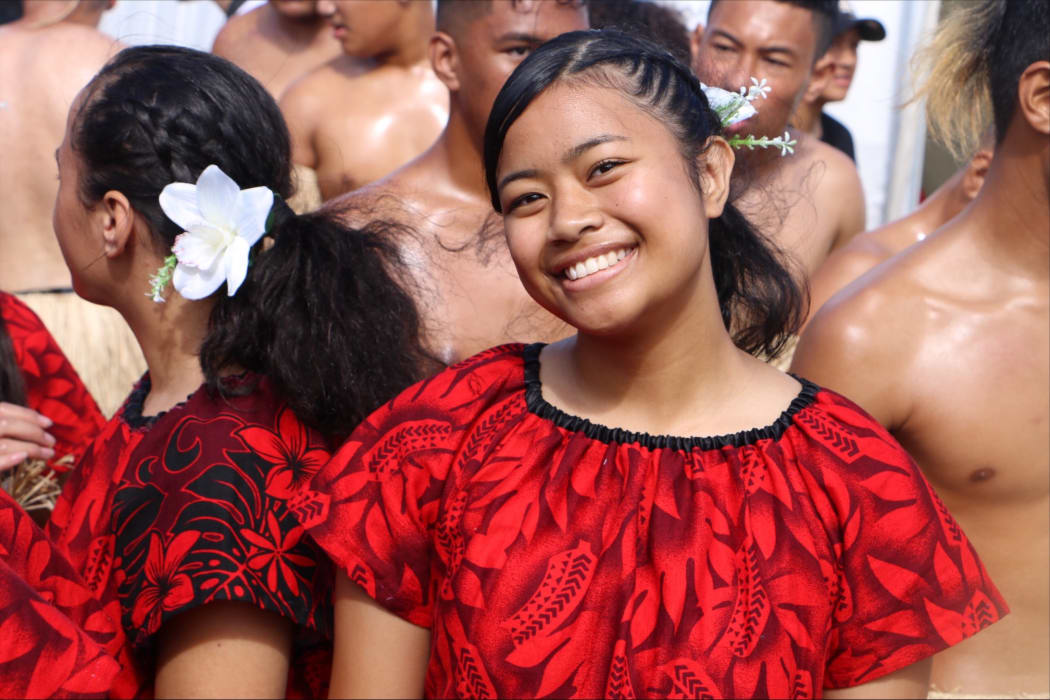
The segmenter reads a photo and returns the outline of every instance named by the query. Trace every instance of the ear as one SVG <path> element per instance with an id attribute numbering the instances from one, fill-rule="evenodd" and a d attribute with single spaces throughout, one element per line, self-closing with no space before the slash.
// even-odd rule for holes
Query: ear
<path id="1" fill-rule="evenodd" d="M 967 201 L 973 201 L 982 187 L 994 154 L 993 150 L 981 149 L 975 154 L 966 167 L 961 185 L 962 192 Z"/>
<path id="2" fill-rule="evenodd" d="M 728 197 L 730 188 L 730 178 L 735 160 L 735 154 L 726 140 L 718 136 L 710 137 L 706 150 L 699 156 L 697 164 L 700 176 L 700 183 L 705 215 L 709 218 L 715 218 L 721 215 Z"/>
<path id="3" fill-rule="evenodd" d="M 703 40 L 704 26 L 702 23 L 698 23 L 691 33 L 690 40 L 691 66 L 694 72 L 698 74 L 699 60 Z"/>
<path id="4" fill-rule="evenodd" d="M 1018 86 L 1018 108 L 1026 121 L 1034 130 L 1043 135 L 1050 135 L 1050 61 L 1039 61 L 1031 64 L 1022 74 Z"/>
<path id="5" fill-rule="evenodd" d="M 817 101 L 821 96 L 828 85 L 833 75 L 834 69 L 834 62 L 829 54 L 824 54 L 814 65 L 811 72 L 808 86 L 802 97 L 803 102 L 810 103 Z"/>
<path id="6" fill-rule="evenodd" d="M 452 93 L 460 89 L 458 54 L 455 41 L 448 33 L 437 31 L 430 37 L 428 48 L 431 67 L 436 75 Z"/>
<path id="7" fill-rule="evenodd" d="M 102 230 L 103 248 L 105 256 L 110 259 L 114 259 L 123 254 L 131 238 L 135 222 L 135 213 L 124 193 L 112 190 L 105 193 L 96 208 L 95 215 Z"/>

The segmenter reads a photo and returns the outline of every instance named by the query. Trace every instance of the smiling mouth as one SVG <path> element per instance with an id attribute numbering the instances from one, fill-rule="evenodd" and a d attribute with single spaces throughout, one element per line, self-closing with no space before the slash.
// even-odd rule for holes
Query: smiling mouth
<path id="1" fill-rule="evenodd" d="M 633 248 L 626 247 L 621 249 L 613 250 L 603 254 L 590 257 L 566 268 L 563 272 L 564 276 L 570 280 L 578 280 L 605 269 L 614 265 L 625 258 L 632 252 Z"/>

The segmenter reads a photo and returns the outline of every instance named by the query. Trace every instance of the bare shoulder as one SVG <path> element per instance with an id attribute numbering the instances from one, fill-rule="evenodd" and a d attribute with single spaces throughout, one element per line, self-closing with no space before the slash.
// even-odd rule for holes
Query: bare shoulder
<path id="1" fill-rule="evenodd" d="M 918 355 L 919 334 L 916 330 L 922 315 L 922 287 L 915 278 L 913 262 L 897 256 L 879 264 L 835 294 L 819 309 L 806 326 L 793 357 L 792 370 L 855 401 L 890 429 L 906 420 L 910 408 L 906 392 L 899 391 L 898 383 L 904 384 Z"/>
<path id="2" fill-rule="evenodd" d="M 95 72 L 107 60 L 126 47 L 122 42 L 93 28 L 80 25 L 63 23 L 49 27 L 45 30 L 38 32 L 36 41 L 38 54 L 71 66 L 84 62 L 96 63 Z"/>
<path id="3" fill-rule="evenodd" d="M 228 57 L 242 47 L 243 40 L 255 31 L 259 23 L 260 12 L 266 8 L 262 6 L 246 13 L 229 18 L 220 30 L 213 43 L 212 53 L 219 56 Z"/>
<path id="4" fill-rule="evenodd" d="M 418 199 L 416 188 L 412 184 L 413 178 L 410 172 L 406 178 L 403 168 L 379 180 L 357 189 L 343 194 L 326 203 L 324 208 L 335 212 L 345 224 L 359 226 L 375 220 L 410 226 L 413 218 L 411 212 L 422 204 Z"/>
<path id="5" fill-rule="evenodd" d="M 842 247 L 834 251 L 820 266 L 810 281 L 810 318 L 836 293 L 891 256 L 896 252 L 870 232 L 855 236 Z"/>
<path id="6" fill-rule="evenodd" d="M 353 102 L 347 90 L 348 84 L 363 70 L 359 62 L 351 57 L 341 55 L 308 72 L 291 83 L 282 96 L 280 102 L 282 108 L 303 109 L 311 109 L 317 107 L 331 108 L 337 105 L 341 110 L 344 105 Z"/>

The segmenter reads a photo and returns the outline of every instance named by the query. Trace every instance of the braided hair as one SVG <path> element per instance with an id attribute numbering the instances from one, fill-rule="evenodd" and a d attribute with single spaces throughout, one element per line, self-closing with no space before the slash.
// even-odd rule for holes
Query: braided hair
<path id="1" fill-rule="evenodd" d="M 697 163 L 713 137 L 721 134 L 723 128 L 692 71 L 663 49 L 648 41 L 609 29 L 569 32 L 547 42 L 520 64 L 504 85 L 491 110 L 484 141 L 484 166 L 493 206 L 500 212 L 496 174 L 505 136 L 511 126 L 535 98 L 551 86 L 560 82 L 596 85 L 616 90 L 663 124 L 674 135 L 699 197 L 701 177 Z M 806 296 L 787 268 L 776 245 L 757 231 L 735 206 L 727 202 L 722 215 L 709 221 L 710 257 L 722 318 L 736 345 L 747 352 L 765 357 L 776 357 L 804 318 Z"/>
<path id="2" fill-rule="evenodd" d="M 220 380 L 225 370 L 238 368 L 266 376 L 302 422 L 319 430 L 334 443 L 343 440 L 366 415 L 417 379 L 425 358 L 420 346 L 419 319 L 410 295 L 393 280 L 399 262 L 379 222 L 362 229 L 348 229 L 326 211 L 299 216 L 279 204 L 268 234 L 252 248 L 247 278 L 232 298 L 219 287 L 199 357 L 208 387 L 221 393 L 229 385 Z M 170 46 L 142 46 L 122 50 L 86 87 L 72 125 L 71 147 L 83 164 L 78 194 L 87 206 L 97 202 L 111 189 L 122 192 L 151 229 L 158 254 L 167 255 L 181 229 L 162 212 L 158 198 L 162 189 L 171 182 L 194 182 L 206 167 L 215 163 L 242 188 L 266 186 L 285 199 L 293 193 L 289 134 L 275 101 L 255 79 L 227 60 L 194 50 Z"/>

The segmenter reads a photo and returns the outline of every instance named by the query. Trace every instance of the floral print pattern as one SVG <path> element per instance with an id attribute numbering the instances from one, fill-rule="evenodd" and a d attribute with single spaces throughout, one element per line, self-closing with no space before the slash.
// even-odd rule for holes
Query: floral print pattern
<path id="1" fill-rule="evenodd" d="M 68 471 L 68 467 L 55 463 L 69 455 L 77 459 L 106 422 L 96 403 L 55 341 L 38 317 L 26 305 L 10 294 L 0 292 L 0 313 L 7 331 L 13 345 L 16 363 L 21 370 L 26 387 L 27 406 L 52 419 L 54 423 L 48 430 L 56 440 L 54 447 L 55 457 L 51 465 L 56 472 Z"/>
<path id="2" fill-rule="evenodd" d="M 147 376 L 87 452 L 65 488 L 52 517 L 50 533 L 65 547 L 98 598 L 116 597 L 123 625 L 135 652 L 137 671 L 143 679 L 151 678 L 156 633 L 174 614 L 215 601 L 243 601 L 296 622 L 288 697 L 313 697 L 325 695 L 330 665 L 331 567 L 290 511 L 284 493 L 297 473 L 315 471 L 327 455 L 321 437 L 298 422 L 290 410 L 272 394 L 268 382 L 250 377 L 235 379 L 255 386 L 247 395 L 213 396 L 203 386 L 185 402 L 155 418 L 142 418 L 140 408 L 149 388 Z M 148 682 L 143 680 L 141 692 L 148 692 Z"/>
<path id="3" fill-rule="evenodd" d="M 1008 610 L 966 539 L 903 449 L 873 419 L 848 400 L 808 383 L 774 425 L 719 438 L 652 436 L 609 429 L 563 413 L 543 400 L 539 379 L 539 346 L 511 346 L 489 350 L 408 390 L 367 419 L 291 506 L 312 535 L 348 575 L 391 612 L 433 631 L 425 694 L 432 697 L 819 697 L 821 689 L 859 685 L 931 655 L 995 622 Z"/>

